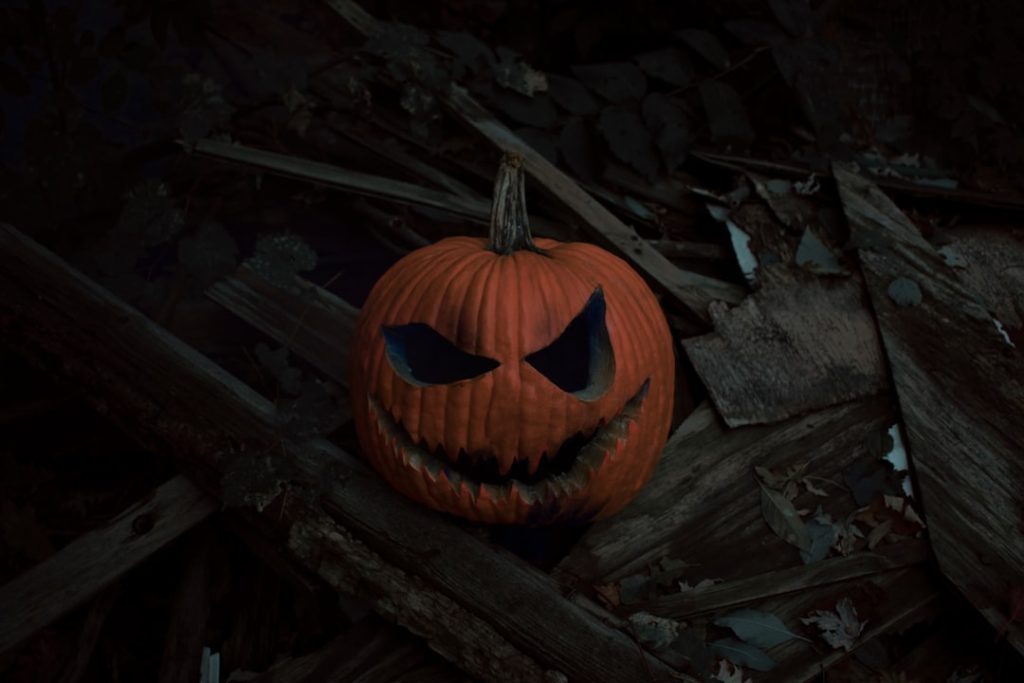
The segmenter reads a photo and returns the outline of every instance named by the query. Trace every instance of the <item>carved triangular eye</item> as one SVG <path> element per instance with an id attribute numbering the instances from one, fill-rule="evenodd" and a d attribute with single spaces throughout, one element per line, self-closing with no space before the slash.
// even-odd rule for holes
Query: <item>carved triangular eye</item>
<path id="1" fill-rule="evenodd" d="M 394 371 L 409 383 L 419 386 L 447 384 L 476 377 L 497 368 L 500 363 L 493 359 L 464 352 L 426 323 L 412 323 L 398 326 L 383 326 L 382 332 L 389 361 Z"/>
<path id="2" fill-rule="evenodd" d="M 607 391 L 614 379 L 615 360 L 605 321 L 606 305 L 602 290 L 599 286 L 593 293 L 582 311 L 569 324 L 559 337 L 546 347 L 527 356 L 525 360 L 559 388 L 584 400 L 595 400 Z"/>

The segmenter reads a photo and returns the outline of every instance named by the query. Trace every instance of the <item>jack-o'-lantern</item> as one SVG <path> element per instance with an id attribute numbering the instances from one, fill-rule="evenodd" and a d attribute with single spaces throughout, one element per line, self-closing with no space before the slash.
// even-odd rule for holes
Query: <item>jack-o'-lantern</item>
<path id="1" fill-rule="evenodd" d="M 355 423 L 361 446 L 374 468 L 398 491 L 435 509 L 483 522 L 535 524 L 592 520 L 615 513 L 633 498 L 650 476 L 668 434 L 674 389 L 674 354 L 671 336 L 659 303 L 642 278 L 621 259 L 596 246 L 529 236 L 521 159 L 506 154 L 495 185 L 490 238 L 450 237 L 406 255 L 378 279 L 361 312 L 354 340 L 352 386 Z"/>

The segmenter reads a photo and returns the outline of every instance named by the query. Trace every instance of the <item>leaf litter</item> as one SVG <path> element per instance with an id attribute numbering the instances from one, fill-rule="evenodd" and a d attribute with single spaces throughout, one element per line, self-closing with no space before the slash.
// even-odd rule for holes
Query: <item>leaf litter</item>
<path id="1" fill-rule="evenodd" d="M 807 625 L 812 625 L 818 628 L 823 639 L 835 649 L 843 648 L 847 653 L 852 649 L 860 636 L 867 622 L 859 620 L 855 607 L 849 598 L 843 597 L 836 604 L 835 611 L 828 611 L 816 610 L 800 620 Z"/>

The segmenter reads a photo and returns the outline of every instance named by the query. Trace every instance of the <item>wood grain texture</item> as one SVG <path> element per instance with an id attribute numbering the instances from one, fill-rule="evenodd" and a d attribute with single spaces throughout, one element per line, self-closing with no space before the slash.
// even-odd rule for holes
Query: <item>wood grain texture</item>
<path id="1" fill-rule="evenodd" d="M 888 385 L 878 331 L 859 282 L 853 279 L 833 280 L 791 276 L 765 282 L 761 289 L 730 310 L 723 304 L 713 304 L 711 310 L 715 332 L 683 341 L 686 353 L 709 391 L 717 410 L 729 427 L 773 422 L 880 392 Z"/>
<path id="2" fill-rule="evenodd" d="M 222 279 L 210 287 L 206 295 L 316 367 L 327 376 L 347 388 L 351 354 L 351 341 L 359 310 L 326 290 L 300 278 L 295 278 L 301 294 L 276 287 L 244 265 L 235 274 Z"/>
<path id="3" fill-rule="evenodd" d="M 747 427 L 727 430 L 706 402 L 690 415 L 670 438 L 654 476 L 637 498 L 616 517 L 594 524 L 557 568 L 569 583 L 578 580 L 591 583 L 615 581 L 646 568 L 648 564 L 668 555 L 693 563 L 698 561 L 708 577 L 730 579 L 740 570 L 747 574 L 764 572 L 800 562 L 797 551 L 773 535 L 762 519 L 759 504 L 759 489 L 752 473 L 753 465 L 780 467 L 808 462 L 808 471 L 830 479 L 856 459 L 866 457 L 865 440 L 871 435 L 889 427 L 895 419 L 889 401 L 877 398 L 857 403 L 849 403 L 775 425 Z"/>
<path id="4" fill-rule="evenodd" d="M 0 654 L 23 642 L 41 629 L 87 602 L 143 561 L 209 517 L 218 508 L 214 502 L 183 477 L 176 477 L 161 486 L 148 497 L 127 509 L 103 527 L 84 534 L 47 559 L 0 588 Z"/>
<path id="5" fill-rule="evenodd" d="M 251 683 L 315 683 L 329 680 L 333 683 L 388 683 L 426 662 L 429 653 L 424 645 L 399 628 L 379 622 L 375 619 L 365 619 L 317 650 L 301 656 L 288 658 L 277 663 L 251 681 Z M 447 669 L 449 675 L 457 672 Z"/>
<path id="6" fill-rule="evenodd" d="M 194 468 L 199 482 L 224 474 L 251 520 L 275 532 L 299 562 L 341 590 L 357 591 L 371 600 L 376 610 L 425 638 L 432 648 L 477 678 L 499 681 L 575 680 L 592 681 L 672 680 L 674 673 L 666 664 L 644 653 L 626 633 L 608 626 L 564 597 L 555 581 L 513 555 L 466 533 L 447 519 L 401 497 L 360 461 L 321 438 L 293 441 L 270 402 L 13 228 L 0 226 L 0 339 L 41 367 L 57 368 L 87 391 L 100 408 L 152 451 L 174 456 Z M 332 516 L 322 513 L 323 500 Z"/>
<path id="7" fill-rule="evenodd" d="M 1015 330 L 1019 335 L 1024 335 L 1024 228 L 1010 228 L 975 226 L 958 226 L 942 230 L 938 238 L 943 244 L 939 252 L 947 256 L 960 280 L 981 297 L 981 302 L 1004 326 L 1013 338 Z"/>
<path id="8" fill-rule="evenodd" d="M 490 215 L 490 200 L 468 197 L 448 192 L 426 188 L 415 184 L 384 177 L 367 174 L 324 163 L 222 141 L 203 139 L 188 149 L 198 155 L 261 169 L 274 174 L 315 183 L 365 196 L 381 198 L 406 204 L 429 207 L 447 212 L 481 223 L 487 223 Z"/>
<path id="9" fill-rule="evenodd" d="M 578 184 L 520 138 L 488 111 L 463 88 L 454 84 L 443 100 L 456 116 L 504 152 L 516 152 L 522 156 L 526 170 L 544 190 L 561 201 L 599 243 L 623 258 L 702 320 L 708 320 L 708 304 L 720 299 L 734 304 L 743 298 L 745 290 L 740 286 L 678 268 L 584 190 Z M 326 0 L 326 4 L 365 36 L 376 32 L 376 20 L 352 0 Z"/>
<path id="10" fill-rule="evenodd" d="M 190 538 L 186 561 L 172 602 L 169 621 L 164 639 L 164 647 L 160 662 L 158 683 L 192 683 L 200 672 L 206 627 L 211 611 L 212 593 L 213 555 L 211 551 L 213 530 L 207 525 L 196 530 L 196 535 Z"/>
<path id="11" fill-rule="evenodd" d="M 662 597 L 650 602 L 631 606 L 660 616 L 687 619 L 697 615 L 734 607 L 770 598 L 904 568 L 913 564 L 923 563 L 927 558 L 927 546 L 924 540 L 916 539 L 878 548 L 875 552 L 860 552 L 844 557 L 837 557 L 802 566 L 798 566 L 733 580 Z"/>
<path id="12" fill-rule="evenodd" d="M 856 650 L 885 634 L 904 631 L 914 625 L 936 618 L 942 612 L 940 582 L 925 567 L 919 566 L 875 575 L 859 580 L 809 590 L 801 593 L 765 601 L 758 608 L 775 614 L 794 631 L 811 639 L 814 647 L 800 640 L 792 640 L 769 650 L 772 657 L 781 664 L 778 668 L 758 679 L 758 683 L 808 683 L 841 679 L 830 675 L 830 670 L 851 657 Z M 848 598 L 857 612 L 858 620 L 866 623 L 860 637 L 855 640 L 850 651 L 832 648 L 823 640 L 815 627 L 802 624 L 799 620 L 815 610 L 834 611 L 838 600 Z M 864 675 L 851 680 L 871 680 Z"/>
<path id="13" fill-rule="evenodd" d="M 455 85 L 447 96 L 446 103 L 460 118 L 500 149 L 521 153 L 527 171 L 545 191 L 560 199 L 600 245 L 613 251 L 702 320 L 709 320 L 708 307 L 713 301 L 739 302 L 745 295 L 745 290 L 740 286 L 678 268 L 586 192 L 574 181 L 518 137 L 460 87 Z"/>
<path id="14" fill-rule="evenodd" d="M 877 187 L 839 166 L 833 169 L 854 243 L 858 245 L 863 269 L 881 331 L 909 441 L 908 448 L 939 567 L 996 629 L 1007 629 L 1008 640 L 1024 653 L 1024 628 L 1006 623 L 1011 589 L 1024 586 L 1024 394 L 1024 355 L 1002 338 L 979 294 L 958 278 L 900 210 Z M 920 303 L 900 306 L 888 290 L 897 279 L 915 283 L 921 294 Z"/>

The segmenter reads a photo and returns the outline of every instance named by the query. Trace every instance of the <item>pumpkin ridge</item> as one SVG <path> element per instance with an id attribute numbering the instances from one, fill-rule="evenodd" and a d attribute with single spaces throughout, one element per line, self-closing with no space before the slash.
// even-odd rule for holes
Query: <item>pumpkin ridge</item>
<path id="1" fill-rule="evenodd" d="M 665 442 L 671 417 L 675 359 L 673 339 L 660 304 L 645 282 L 625 261 L 589 243 L 562 243 L 542 237 L 499 255 L 486 238 L 450 237 L 406 255 L 381 277 L 365 303 L 356 329 L 351 382 L 355 425 L 364 454 L 378 472 L 402 493 L 434 509 L 483 522 L 531 524 L 586 521 L 607 516 L 622 508 L 651 476 Z M 451 356 L 455 372 L 437 373 L 451 349 L 409 335 L 404 343 L 417 344 L 391 359 L 416 363 L 416 376 L 438 380 L 438 384 L 409 381 L 390 364 L 382 325 L 401 326 L 422 322 L 464 351 L 496 360 L 501 364 L 473 377 L 460 380 L 456 356 Z M 602 288 L 606 302 L 604 326 L 616 361 L 607 392 L 588 402 L 569 391 L 583 384 L 583 360 L 598 320 L 592 310 L 586 336 L 578 324 L 567 337 L 565 328 L 578 316 L 596 287 Z M 510 177 L 492 213 L 526 236 L 529 226 L 523 196 L 507 192 L 523 190 L 520 165 Z M 543 360 L 551 375 L 530 371 L 526 356 L 555 342 L 560 345 Z M 402 427 L 387 430 L 377 414 Z M 588 384 L 598 366 L 590 363 Z M 641 385 L 642 398 L 630 392 Z"/>

